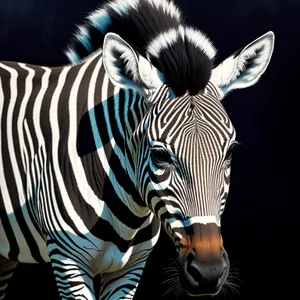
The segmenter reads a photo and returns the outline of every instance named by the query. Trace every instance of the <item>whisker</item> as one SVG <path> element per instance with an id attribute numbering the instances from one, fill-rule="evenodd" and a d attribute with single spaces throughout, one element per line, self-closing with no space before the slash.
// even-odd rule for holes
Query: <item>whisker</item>
<path id="1" fill-rule="evenodd" d="M 166 274 L 165 273 L 166 277 L 171 277 L 180 275 L 179 274 L 179 272 L 173 272 L 171 273 L 170 271 L 168 275 Z"/>
<path id="2" fill-rule="evenodd" d="M 169 269 L 163 272 L 166 273 L 164 274 L 169 273 L 173 271 L 177 271 L 178 273 L 178 269 L 174 267 Z"/>
<path id="3" fill-rule="evenodd" d="M 243 283 L 241 279 L 238 277 L 234 275 L 229 274 L 231 275 L 228 276 L 228 280 L 231 282 L 232 281 L 237 281 L 242 284 Z"/>
<path id="4" fill-rule="evenodd" d="M 219 294 L 218 295 L 218 296 L 222 296 L 223 294 L 224 298 L 227 298 L 230 294 L 230 289 L 225 282 Z"/>
<path id="5" fill-rule="evenodd" d="M 233 278 L 227 278 L 226 282 L 225 282 L 223 286 L 229 293 L 229 290 L 235 294 L 235 293 L 240 294 L 239 287 L 240 289 L 240 285 L 237 283 L 233 281 L 230 280 Z"/>
<path id="6" fill-rule="evenodd" d="M 173 258 L 167 258 L 172 261 L 171 262 L 168 266 L 163 268 L 164 272 L 163 272 L 166 279 L 161 283 L 170 287 L 163 293 L 162 297 L 164 297 L 170 294 L 172 294 L 172 299 L 179 299 L 179 298 L 184 292 L 184 291 L 179 280 L 179 277 L 180 271 L 178 267 L 177 261 Z"/>
<path id="7" fill-rule="evenodd" d="M 172 286 L 161 296 L 163 297 L 170 293 L 171 293 L 171 292 L 175 287 L 176 286 Z"/>
<path id="8" fill-rule="evenodd" d="M 179 272 L 169 272 L 169 274 L 165 274 L 166 276 L 164 277 L 169 278 L 176 276 L 179 276 Z"/>
<path id="9" fill-rule="evenodd" d="M 171 283 L 176 280 L 175 276 L 174 278 L 167 279 L 162 282 L 162 284 L 167 284 Z"/>
<path id="10" fill-rule="evenodd" d="M 227 284 L 227 286 L 233 293 L 237 293 L 239 296 L 240 294 L 239 290 L 235 287 L 229 284 Z"/>
<path id="11" fill-rule="evenodd" d="M 240 288 L 240 286 L 239 282 L 234 282 L 228 281 L 228 285 L 229 284 L 238 288 Z"/>
<path id="12" fill-rule="evenodd" d="M 176 289 L 176 291 L 175 289 L 173 293 L 175 298 L 175 299 L 179 299 L 179 297 L 183 290 L 181 286 L 182 285 L 178 285 Z"/>

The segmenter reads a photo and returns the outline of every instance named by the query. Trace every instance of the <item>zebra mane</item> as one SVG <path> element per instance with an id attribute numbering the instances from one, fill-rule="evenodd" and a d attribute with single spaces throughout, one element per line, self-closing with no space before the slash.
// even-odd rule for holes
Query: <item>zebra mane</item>
<path id="1" fill-rule="evenodd" d="M 191 95 L 198 94 L 206 85 L 210 78 L 213 66 L 213 62 L 216 52 L 215 48 L 205 34 L 198 30 L 185 25 L 182 19 L 181 13 L 179 9 L 174 3 L 169 0 L 115 0 L 107 2 L 87 16 L 85 24 L 78 26 L 77 30 L 74 34 L 73 38 L 65 53 L 70 63 L 75 64 L 84 59 L 95 51 L 102 48 L 105 35 L 109 32 L 113 32 L 119 35 L 133 47 L 133 49 L 145 57 L 164 75 L 165 83 L 172 88 L 176 96 L 183 96 L 188 90 Z"/>

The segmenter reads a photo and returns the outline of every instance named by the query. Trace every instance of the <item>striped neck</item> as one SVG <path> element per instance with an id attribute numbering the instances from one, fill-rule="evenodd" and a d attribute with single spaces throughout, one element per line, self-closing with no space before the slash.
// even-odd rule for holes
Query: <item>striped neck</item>
<path id="1" fill-rule="evenodd" d="M 135 166 L 134 168 L 137 145 L 132 143 L 132 136 L 142 122 L 147 110 L 142 96 L 131 90 L 120 89 L 114 86 L 106 73 L 103 64 L 100 50 L 98 54 L 93 56 L 81 63 L 72 67 L 77 70 L 78 75 L 83 69 L 86 74 L 82 81 L 82 91 L 87 88 L 87 92 L 78 93 L 77 104 L 78 125 L 76 146 L 78 154 L 83 162 L 89 169 L 88 176 L 97 189 L 102 189 L 103 178 L 109 179 L 112 189 L 120 193 L 118 196 L 128 200 L 131 204 L 133 202 L 145 208 L 145 204 L 141 198 L 136 188 Z M 140 214 L 141 212 L 135 211 Z"/>

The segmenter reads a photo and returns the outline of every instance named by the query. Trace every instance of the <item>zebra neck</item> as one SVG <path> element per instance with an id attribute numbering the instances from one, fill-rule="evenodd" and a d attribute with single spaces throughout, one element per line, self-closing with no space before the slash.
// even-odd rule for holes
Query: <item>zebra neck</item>
<path id="1" fill-rule="evenodd" d="M 76 145 L 77 153 L 85 166 L 87 175 L 93 185 L 101 194 L 105 193 L 104 188 L 111 193 L 116 193 L 119 198 L 127 199 L 128 205 L 133 207 L 137 214 L 139 209 L 145 211 L 145 204 L 136 188 L 136 181 L 134 173 L 134 159 L 132 155 L 133 151 L 131 141 L 131 136 L 141 121 L 145 112 L 143 104 L 142 97 L 130 90 L 125 90 L 117 88 L 113 85 L 106 74 L 102 61 L 102 57 L 100 56 L 87 61 L 81 66 L 75 66 L 85 69 L 85 77 L 82 82 L 85 89 L 78 93 L 77 104 L 77 108 L 78 124 Z M 103 182 L 107 183 L 105 187 L 103 186 Z"/>

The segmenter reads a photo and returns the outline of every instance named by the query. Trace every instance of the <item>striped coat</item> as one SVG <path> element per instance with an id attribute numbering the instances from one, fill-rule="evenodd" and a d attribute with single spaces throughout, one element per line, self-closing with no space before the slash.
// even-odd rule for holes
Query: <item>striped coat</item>
<path id="1" fill-rule="evenodd" d="M 141 278 L 146 261 L 158 238 L 161 224 L 172 240 L 176 251 L 178 276 L 172 283 L 176 291 L 182 287 L 188 295 L 216 295 L 225 283 L 229 270 L 229 263 L 220 232 L 220 220 L 228 194 L 231 156 L 235 140 L 235 130 L 220 101 L 229 91 L 254 85 L 267 68 L 273 51 L 274 35 L 269 32 L 235 53 L 214 68 L 215 49 L 210 41 L 201 31 L 190 28 L 182 22 L 180 10 L 171 2 L 152 0 L 119 1 L 115 0 L 92 13 L 86 25 L 81 26 L 67 52 L 72 64 L 63 67 L 53 68 L 14 62 L 0 62 L 0 299 L 4 299 L 7 284 L 18 262 L 25 263 L 51 262 L 61 299 L 95 299 L 94 276 L 101 273 L 100 299 L 132 299 Z"/>

